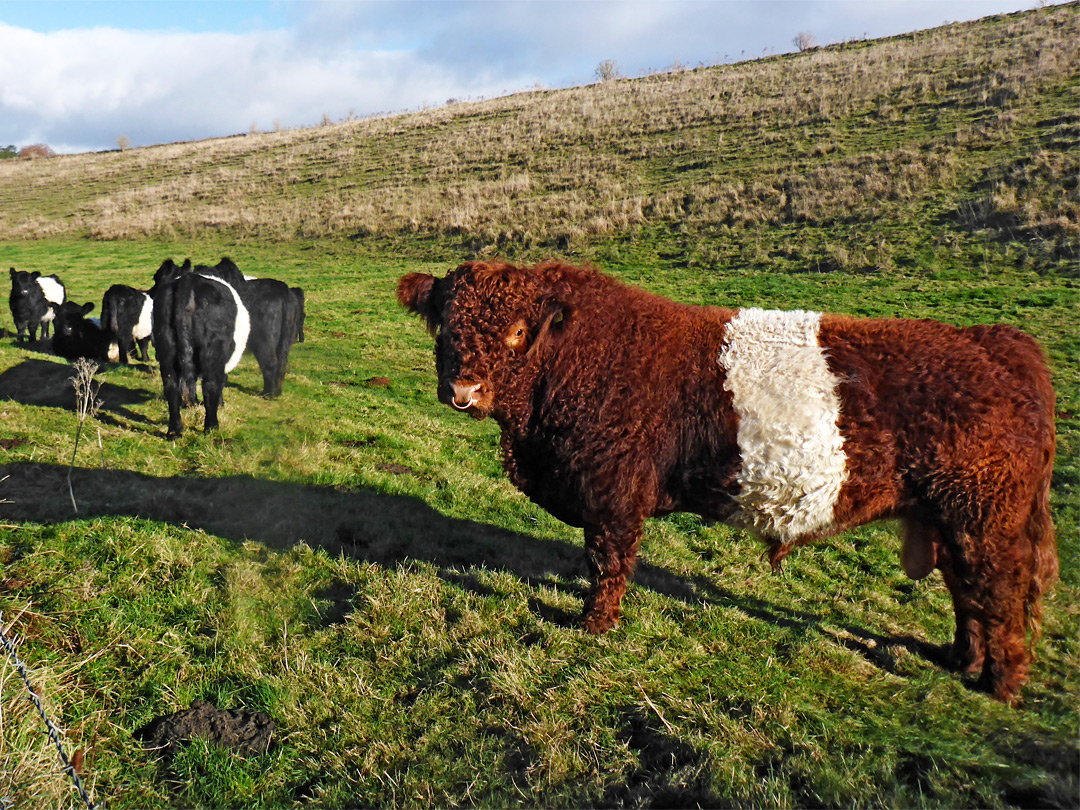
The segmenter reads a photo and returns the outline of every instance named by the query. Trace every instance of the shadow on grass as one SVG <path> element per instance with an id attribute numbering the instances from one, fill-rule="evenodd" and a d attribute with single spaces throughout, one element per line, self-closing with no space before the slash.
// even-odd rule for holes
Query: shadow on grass
<path id="1" fill-rule="evenodd" d="M 187 477 L 157 478 L 130 471 L 75 468 L 71 480 L 79 495 L 80 517 L 128 516 L 200 529 L 233 541 L 253 540 L 279 550 L 303 542 L 358 559 L 390 566 L 409 559 L 434 563 L 444 581 L 486 597 L 493 593 L 470 570 L 478 566 L 507 571 L 530 586 L 545 586 L 582 597 L 583 548 L 561 540 L 541 539 L 477 522 L 447 517 L 417 498 L 365 490 L 312 486 L 240 476 L 210 479 Z M 804 633 L 814 631 L 859 654 L 876 667 L 898 675 L 894 650 L 901 649 L 940 665 L 945 649 L 909 636 L 883 636 L 849 624 L 838 634 L 820 614 L 781 606 L 756 597 L 733 593 L 702 577 L 683 577 L 642 561 L 636 570 L 635 585 L 690 605 L 709 604 L 739 611 L 751 618 Z M 66 483 L 67 467 L 22 461 L 0 467 L 0 500 L 0 520 L 57 523 L 72 517 Z M 534 596 L 530 608 L 543 619 L 564 627 L 575 627 L 579 618 Z"/>
<path id="2" fill-rule="evenodd" d="M 74 412 L 76 403 L 75 393 L 71 379 L 75 373 L 73 367 L 66 363 L 34 359 L 27 359 L 21 363 L 0 373 L 0 401 L 9 400 L 32 406 L 60 408 Z M 102 380 L 97 396 L 102 404 L 97 418 L 107 425 L 126 427 L 118 418 L 145 425 L 152 424 L 146 417 L 131 410 L 130 407 L 140 405 L 154 398 L 151 394 Z M 113 364 L 106 364 L 102 370 L 108 370 Z M 133 368 L 147 369 L 150 367 L 137 365 Z"/>

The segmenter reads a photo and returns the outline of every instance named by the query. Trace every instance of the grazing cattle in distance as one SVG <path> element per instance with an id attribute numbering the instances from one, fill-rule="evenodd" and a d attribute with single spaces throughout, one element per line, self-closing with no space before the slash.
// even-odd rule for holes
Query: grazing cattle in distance
<path id="1" fill-rule="evenodd" d="M 1035 340 L 1007 324 L 961 328 L 931 321 L 862 319 L 808 312 L 782 312 L 683 305 L 631 287 L 595 271 L 552 261 L 532 268 L 471 261 L 441 279 L 415 272 L 399 279 L 398 302 L 423 318 L 435 339 L 439 400 L 480 419 L 490 415 L 499 423 L 506 471 L 517 488 L 559 519 L 584 529 L 591 586 L 585 602 L 584 629 L 600 633 L 616 624 L 646 518 L 684 510 L 748 529 L 764 540 L 774 567 L 793 547 L 884 517 L 898 518 L 902 528 L 901 566 L 914 579 L 940 569 L 953 600 L 957 628 L 948 663 L 979 678 L 979 685 L 1000 700 L 1013 701 L 1028 675 L 1032 646 L 1040 631 L 1042 595 L 1057 575 L 1058 561 L 1048 500 L 1055 448 L 1054 395 L 1043 354 Z"/>
<path id="2" fill-rule="evenodd" d="M 244 305 L 250 313 L 251 328 L 246 347 L 255 357 L 264 379 L 262 396 L 272 398 L 279 396 L 282 391 L 289 353 L 292 345 L 297 339 L 302 309 L 294 292 L 283 282 L 272 279 L 244 275 L 230 259 L 224 257 L 215 267 L 196 266 L 193 271 L 225 280 L 237 290 Z"/>
<path id="3" fill-rule="evenodd" d="M 110 360 L 110 348 L 113 343 L 111 335 L 94 320 L 86 317 L 94 308 L 94 304 L 90 302 L 80 305 L 72 301 L 66 301 L 62 306 L 52 305 L 55 313 L 55 330 L 52 342 L 52 348 L 54 353 L 70 361 L 74 361 L 83 358 L 97 362 L 105 362 Z"/>
<path id="4" fill-rule="evenodd" d="M 218 428 L 218 415 L 227 374 L 239 363 L 250 329 L 249 315 L 235 288 L 221 277 L 192 272 L 190 260 L 179 267 L 169 258 L 157 269 L 151 294 L 154 309 L 153 336 L 169 413 L 168 438 L 173 439 L 183 434 L 181 405 L 195 405 L 197 381 L 201 379 L 205 411 L 204 432 Z"/>
<path id="5" fill-rule="evenodd" d="M 31 343 L 36 341 L 37 329 L 41 327 L 41 338 L 47 338 L 49 334 L 49 325 L 56 315 L 51 305 L 62 305 L 66 300 L 66 290 L 56 275 L 43 276 L 37 271 L 32 272 L 20 271 L 10 268 L 12 286 L 9 298 L 9 305 L 17 333 L 17 343 L 23 343 L 27 331 Z"/>
<path id="6" fill-rule="evenodd" d="M 101 319 L 103 328 L 107 330 L 118 347 L 120 363 L 127 365 L 130 357 L 138 349 L 138 358 L 143 362 L 149 362 L 148 347 L 152 334 L 152 320 L 153 302 L 148 292 L 136 289 L 125 285 L 116 284 L 109 287 L 102 299 Z"/>

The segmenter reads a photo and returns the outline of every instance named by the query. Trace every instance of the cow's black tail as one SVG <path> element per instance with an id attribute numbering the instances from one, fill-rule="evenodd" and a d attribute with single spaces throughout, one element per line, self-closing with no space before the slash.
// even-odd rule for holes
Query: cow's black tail
<path id="1" fill-rule="evenodd" d="M 191 276 L 187 275 L 181 278 L 177 285 L 177 297 L 173 308 L 174 332 L 176 339 L 176 360 L 179 372 L 181 399 L 187 407 L 196 404 L 197 400 L 196 388 L 197 376 L 195 361 L 195 330 L 194 325 L 196 309 L 195 292 Z"/>
<path id="2" fill-rule="evenodd" d="M 100 319 L 101 326 L 109 335 L 115 338 L 119 333 L 118 312 L 118 308 L 115 303 L 113 296 L 106 295 L 102 303 L 102 309 Z"/>

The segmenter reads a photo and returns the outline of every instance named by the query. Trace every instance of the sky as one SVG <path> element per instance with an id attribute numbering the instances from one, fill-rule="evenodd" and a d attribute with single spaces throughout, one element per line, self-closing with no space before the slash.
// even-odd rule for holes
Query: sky
<path id="1" fill-rule="evenodd" d="M 902 33 L 1034 7 L 1039 0 L 395 0 L 0 0 L 0 148 L 44 143 L 60 154 L 115 149 L 122 139 L 133 147 L 295 127 L 438 106 L 452 99 L 476 100 L 539 87 L 556 88 L 592 83 L 599 63 L 612 59 L 620 75 L 631 78 L 679 64 L 694 67 L 792 52 L 795 35 L 806 31 L 820 45 Z"/>

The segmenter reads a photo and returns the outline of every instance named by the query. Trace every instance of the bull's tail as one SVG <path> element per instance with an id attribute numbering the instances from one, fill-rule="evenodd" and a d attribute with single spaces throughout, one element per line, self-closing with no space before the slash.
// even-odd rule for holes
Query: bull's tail
<path id="1" fill-rule="evenodd" d="M 179 374 L 181 398 L 186 407 L 197 403 L 196 385 L 197 375 L 195 361 L 195 335 L 194 320 L 196 308 L 195 292 L 189 276 L 181 279 L 178 285 L 177 296 L 177 304 L 173 308 L 177 363 Z"/>
<path id="2" fill-rule="evenodd" d="M 1056 447 L 1056 398 L 1044 355 L 1034 340 L 1027 338 L 1030 343 L 1023 367 L 1036 400 L 1039 420 L 1042 424 L 1042 453 L 1030 513 L 1024 530 L 1033 554 L 1033 576 L 1025 604 L 1027 621 L 1033 645 L 1041 633 L 1043 597 L 1059 575 L 1059 562 L 1050 503 L 1050 494 Z"/>
<path id="3" fill-rule="evenodd" d="M 1025 604 L 1027 623 L 1033 645 L 1041 633 L 1043 595 L 1055 581 L 1059 572 L 1059 563 L 1055 539 L 1055 532 L 1050 509 L 1050 491 L 1053 463 L 1053 431 L 1051 431 L 1049 449 L 1045 451 L 1044 465 L 1033 500 L 1032 509 L 1024 530 L 1033 552 L 1033 574 Z"/>
<path id="4" fill-rule="evenodd" d="M 1056 400 L 1046 359 L 1039 344 L 1030 336 L 1009 325 L 972 326 L 967 331 L 1011 372 L 1015 380 L 1014 389 L 1030 397 L 1030 418 L 1035 427 L 1040 456 L 1033 466 L 1035 485 L 1031 495 L 1030 510 L 1020 537 L 1031 551 L 1031 581 L 1025 599 L 1025 612 L 1032 645 L 1041 635 L 1043 597 L 1058 577 L 1059 565 L 1054 528 L 1050 507 L 1050 493 L 1056 443 L 1055 418 Z"/>

